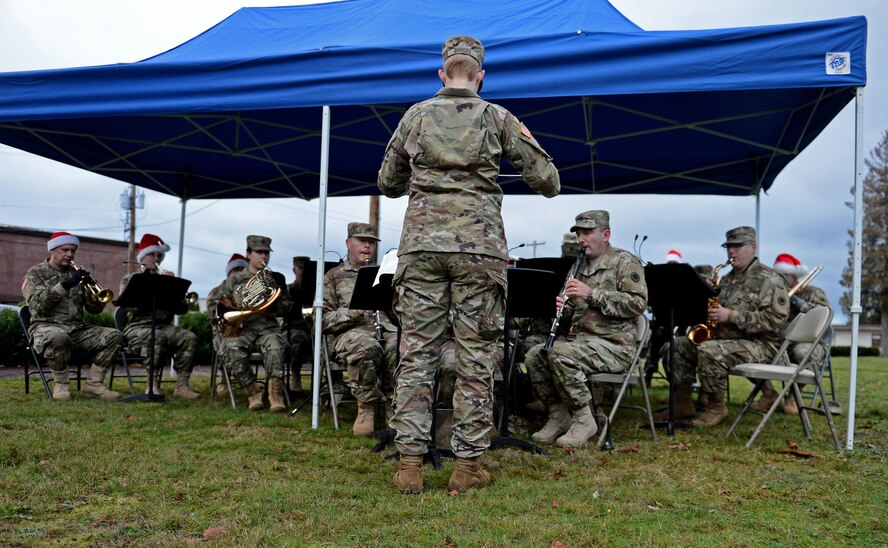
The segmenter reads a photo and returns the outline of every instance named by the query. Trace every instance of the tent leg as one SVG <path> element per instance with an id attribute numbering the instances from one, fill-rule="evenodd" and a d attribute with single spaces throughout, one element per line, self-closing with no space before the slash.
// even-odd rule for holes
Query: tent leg
<path id="1" fill-rule="evenodd" d="M 756 247 L 758 251 L 758 256 L 762 257 L 761 248 L 761 229 L 760 225 L 761 217 L 761 190 L 760 188 L 756 191 L 755 198 L 756 198 L 755 205 L 755 219 L 756 241 Z"/>
<path id="2" fill-rule="evenodd" d="M 854 422 L 855 418 L 859 333 L 859 323 L 862 310 L 861 303 L 862 222 L 863 214 L 863 190 L 862 186 L 864 163 L 862 147 L 863 143 L 863 122 L 864 108 L 863 104 L 864 92 L 863 87 L 857 87 L 855 101 L 855 146 L 854 151 L 855 163 L 854 186 L 854 228 L 853 251 L 852 304 L 850 309 L 852 324 L 850 359 L 849 397 L 846 449 L 852 451 L 854 440 Z"/>
<path id="3" fill-rule="evenodd" d="M 325 258 L 325 237 L 329 163 L 330 123 L 331 112 L 329 106 L 322 106 L 322 124 L 319 189 L 318 237 L 317 252 L 317 268 L 315 298 L 313 303 L 315 323 L 314 328 L 314 356 L 312 378 L 312 428 L 317 430 L 319 423 L 321 351 L 322 334 L 323 287 Z"/>
<path id="4" fill-rule="evenodd" d="M 176 272 L 179 277 L 182 277 L 183 273 L 184 239 L 185 223 L 187 198 L 180 199 L 181 205 L 179 236 L 178 257 L 177 270 Z M 176 315 L 174 318 L 174 325 L 179 326 L 180 315 Z"/>

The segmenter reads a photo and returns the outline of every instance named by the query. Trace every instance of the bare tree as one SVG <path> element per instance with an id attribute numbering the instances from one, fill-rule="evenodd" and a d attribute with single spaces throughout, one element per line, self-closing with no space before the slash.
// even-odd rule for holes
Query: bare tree
<path id="1" fill-rule="evenodd" d="M 882 355 L 888 355 L 888 274 L 888 131 L 885 130 L 879 143 L 866 161 L 868 171 L 863 183 L 863 203 L 864 209 L 862 243 L 861 296 L 861 323 L 880 323 L 882 328 L 881 349 Z M 848 263 L 843 272 L 841 285 L 847 288 L 840 299 L 840 304 L 846 314 L 850 315 L 850 308 L 852 303 L 853 239 L 849 243 L 849 254 Z"/>

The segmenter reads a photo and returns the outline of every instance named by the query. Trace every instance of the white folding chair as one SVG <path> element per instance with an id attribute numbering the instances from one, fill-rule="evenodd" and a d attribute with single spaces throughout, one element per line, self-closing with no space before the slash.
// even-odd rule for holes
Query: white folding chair
<path id="1" fill-rule="evenodd" d="M 814 384 L 822 394 L 823 388 L 819 365 L 811 359 L 816 347 L 826 332 L 834 314 L 830 308 L 821 306 L 804 313 L 799 314 L 787 329 L 784 340 L 771 364 L 741 364 L 730 369 L 730 374 L 744 377 L 755 381 L 755 385 L 734 422 L 726 435 L 731 436 L 747 410 L 766 381 L 780 381 L 786 384 L 747 442 L 745 447 L 749 448 L 761 432 L 784 398 L 791 390 L 799 409 L 799 414 L 806 437 L 812 436 L 807 410 L 822 411 L 827 420 L 836 450 L 840 450 L 839 440 L 830 411 L 823 397 L 819 408 L 805 406 L 798 386 Z M 810 343 L 811 347 L 799 364 L 792 364 L 787 352 L 789 345 L 798 343 Z"/>
<path id="2" fill-rule="evenodd" d="M 657 440 L 652 411 L 646 384 L 644 378 L 644 363 L 641 358 L 650 336 L 650 322 L 644 315 L 639 315 L 636 322 L 636 350 L 631 366 L 622 374 L 604 373 L 599 373 L 587 376 L 587 382 L 592 383 L 599 383 L 615 385 L 620 385 L 620 389 L 616 395 L 605 426 L 601 431 L 598 441 L 598 447 L 601 448 L 605 442 L 608 430 L 627 390 L 630 385 L 641 387 L 644 401 L 644 407 L 638 406 L 622 406 L 629 408 L 637 409 L 646 413 L 653 440 Z"/>

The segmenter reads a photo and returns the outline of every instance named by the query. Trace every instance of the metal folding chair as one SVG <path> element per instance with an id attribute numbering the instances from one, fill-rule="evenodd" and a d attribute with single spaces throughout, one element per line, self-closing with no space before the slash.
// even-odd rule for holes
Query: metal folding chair
<path id="1" fill-rule="evenodd" d="M 787 329 L 784 340 L 771 364 L 741 364 L 730 369 L 730 375 L 742 376 L 755 381 L 755 385 L 734 422 L 726 435 L 731 436 L 766 381 L 780 381 L 786 384 L 745 445 L 749 448 L 762 431 L 769 420 L 791 390 L 799 409 L 799 414 L 806 437 L 811 437 L 811 428 L 807 410 L 821 410 L 826 417 L 836 450 L 840 450 L 838 436 L 829 410 L 824 398 L 821 398 L 821 406 L 817 408 L 805 406 L 799 385 L 815 385 L 822 394 L 823 388 L 819 365 L 812 362 L 811 358 L 817 345 L 826 333 L 833 316 L 832 310 L 822 306 L 798 315 Z M 810 343 L 811 347 L 799 364 L 792 364 L 787 351 L 789 345 L 798 343 Z"/>
<path id="2" fill-rule="evenodd" d="M 645 363 L 642 359 L 650 334 L 650 322 L 644 315 L 639 315 L 636 322 L 636 351 L 631 364 L 623 374 L 606 373 L 599 373 L 587 376 L 587 381 L 591 384 L 598 383 L 602 384 L 619 385 L 620 389 L 614 398 L 613 404 L 608 415 L 606 425 L 601 430 L 597 445 L 600 449 L 605 442 L 610 427 L 626 392 L 630 386 L 641 386 L 645 406 L 623 405 L 622 407 L 640 410 L 646 414 L 653 440 L 657 441 L 657 437 L 645 377 Z"/>
<path id="3" fill-rule="evenodd" d="M 18 314 L 26 346 L 31 356 L 37 370 L 31 371 L 29 362 L 25 362 L 25 393 L 28 394 L 30 390 L 30 379 L 32 375 L 38 375 L 45 389 L 48 398 L 52 400 L 52 392 L 49 387 L 48 381 L 43 368 L 44 360 L 36 351 L 33 346 L 33 342 L 30 335 L 29 330 L 31 315 L 28 305 L 26 305 L 21 307 Z M 75 350 L 72 354 L 72 363 L 74 367 L 69 369 L 69 374 L 74 373 L 72 378 L 76 380 L 78 392 L 81 388 L 82 372 L 82 365 L 91 363 L 92 359 L 92 355 L 86 352 Z"/>

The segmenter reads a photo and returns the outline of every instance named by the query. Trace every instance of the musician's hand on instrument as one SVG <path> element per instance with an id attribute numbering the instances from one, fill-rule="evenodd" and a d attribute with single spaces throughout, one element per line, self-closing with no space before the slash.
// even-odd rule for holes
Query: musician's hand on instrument
<path id="1" fill-rule="evenodd" d="M 568 281 L 565 290 L 566 297 L 578 297 L 583 300 L 587 299 L 591 292 L 591 287 L 575 278 Z"/>
<path id="2" fill-rule="evenodd" d="M 172 271 L 166 270 L 165 269 L 162 273 L 162 275 L 171 276 L 175 276 L 175 275 Z"/>
<path id="3" fill-rule="evenodd" d="M 560 309 L 564 306 L 565 300 L 561 295 L 556 295 L 556 309 Z"/>
<path id="4" fill-rule="evenodd" d="M 65 280 L 61 282 L 62 287 L 69 290 L 81 283 L 82 280 L 90 274 L 82 269 L 77 269 L 70 277 Z"/>
<path id="5" fill-rule="evenodd" d="M 719 323 L 726 323 L 728 320 L 731 311 L 732 310 L 721 306 L 713 308 L 709 308 L 707 314 L 707 320 Z"/>
<path id="6" fill-rule="evenodd" d="M 800 310 L 806 301 L 797 295 L 793 295 L 790 299 L 790 305 L 793 310 Z"/>

